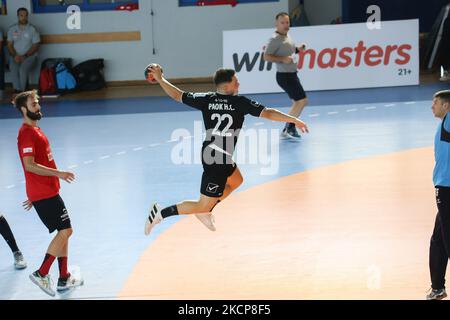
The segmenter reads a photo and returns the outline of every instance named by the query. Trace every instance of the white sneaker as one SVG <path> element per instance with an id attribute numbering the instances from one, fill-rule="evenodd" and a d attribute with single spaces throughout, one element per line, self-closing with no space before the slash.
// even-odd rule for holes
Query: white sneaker
<path id="1" fill-rule="evenodd" d="M 450 72 L 446 70 L 444 70 L 442 75 L 440 79 L 440 81 L 444 82 L 449 81 L 450 81 Z"/>
<path id="2" fill-rule="evenodd" d="M 58 279 L 57 290 L 59 293 L 64 292 L 70 289 L 81 286 L 84 284 L 84 280 L 80 278 L 76 277 L 71 274 L 68 279 Z"/>
<path id="3" fill-rule="evenodd" d="M 155 203 L 156 204 L 153 204 L 149 211 L 150 211 L 148 217 L 146 218 L 145 227 L 144 231 L 145 235 L 149 235 L 152 229 L 156 224 L 160 223 L 163 219 L 161 213 L 162 208 L 159 204 Z"/>
<path id="4" fill-rule="evenodd" d="M 215 223 L 215 219 L 213 214 L 209 213 L 207 214 L 197 214 L 195 215 L 200 222 L 205 225 L 208 229 L 212 231 L 216 231 Z"/>
<path id="5" fill-rule="evenodd" d="M 25 269 L 27 266 L 26 260 L 25 262 L 22 252 L 21 254 L 21 251 L 16 251 L 18 252 L 14 252 L 14 264 L 15 268 L 19 270 L 21 269 Z"/>
<path id="6" fill-rule="evenodd" d="M 29 279 L 35 284 L 42 290 L 49 295 L 53 297 L 56 295 L 53 289 L 52 288 L 52 280 L 50 275 L 49 274 L 43 277 L 40 275 L 38 271 L 33 272 L 35 273 L 30 274 Z"/>

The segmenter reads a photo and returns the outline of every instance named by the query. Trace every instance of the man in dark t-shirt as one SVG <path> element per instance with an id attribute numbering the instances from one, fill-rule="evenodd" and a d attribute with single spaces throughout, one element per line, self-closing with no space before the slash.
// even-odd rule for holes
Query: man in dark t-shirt
<path id="1" fill-rule="evenodd" d="M 200 199 L 196 201 L 185 201 L 162 209 L 157 203 L 152 206 L 145 224 L 145 235 L 149 234 L 154 225 L 171 216 L 182 214 L 194 214 L 210 230 L 215 231 L 214 220 L 211 212 L 216 205 L 242 184 L 243 178 L 232 158 L 234 151 L 245 116 L 249 114 L 256 117 L 260 117 L 275 121 L 292 123 L 303 132 L 309 132 L 306 124 L 298 119 L 271 108 L 267 108 L 259 103 L 242 96 L 238 95 L 239 83 L 234 70 L 230 69 L 218 69 L 214 76 L 214 82 L 216 86 L 216 92 L 202 93 L 196 93 L 184 92 L 167 81 L 162 75 L 160 65 L 153 64 L 147 70 L 171 98 L 201 111 L 206 131 L 206 135 L 202 148 L 202 159 L 203 171 L 200 194 Z"/>

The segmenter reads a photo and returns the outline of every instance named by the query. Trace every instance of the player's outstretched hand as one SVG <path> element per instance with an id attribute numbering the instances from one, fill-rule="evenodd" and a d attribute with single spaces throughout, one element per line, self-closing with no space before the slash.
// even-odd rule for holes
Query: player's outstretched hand
<path id="1" fill-rule="evenodd" d="M 298 119 L 297 120 L 295 123 L 296 127 L 301 130 L 302 133 L 309 133 L 309 130 L 307 124 L 302 121 Z"/>
<path id="2" fill-rule="evenodd" d="M 63 171 L 59 172 L 58 177 L 62 180 L 66 181 L 68 183 L 72 183 L 75 179 L 75 177 L 74 173 L 70 172 L 66 172 Z"/>
<path id="3" fill-rule="evenodd" d="M 27 200 L 23 202 L 22 207 L 23 205 L 24 210 L 29 211 L 33 206 L 32 202 L 31 201 L 27 199 Z"/>
<path id="4" fill-rule="evenodd" d="M 150 72 L 153 76 L 155 80 L 159 82 L 160 81 L 162 80 L 162 69 L 160 65 L 158 64 L 152 64 L 149 69 Z"/>

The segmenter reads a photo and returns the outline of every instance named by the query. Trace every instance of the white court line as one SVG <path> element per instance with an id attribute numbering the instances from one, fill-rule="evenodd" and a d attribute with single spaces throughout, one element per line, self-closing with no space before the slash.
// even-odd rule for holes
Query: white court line
<path id="1" fill-rule="evenodd" d="M 117 152 L 116 155 L 118 156 L 126 154 L 126 151 L 120 151 L 122 152 Z"/>
<path id="2" fill-rule="evenodd" d="M 355 112 L 359 110 L 356 108 L 352 108 L 354 109 L 347 109 L 346 112 Z"/>
<path id="3" fill-rule="evenodd" d="M 314 113 L 316 114 L 310 114 L 309 117 L 317 117 L 321 115 L 318 113 Z"/>
<path id="4" fill-rule="evenodd" d="M 138 151 L 143 150 L 143 147 L 137 147 L 132 150 L 134 151 Z"/>
<path id="5" fill-rule="evenodd" d="M 104 160 L 110 158 L 110 155 L 107 155 L 100 157 L 100 160 Z"/>
<path id="6" fill-rule="evenodd" d="M 253 125 L 255 126 L 259 126 L 264 125 L 264 122 L 258 122 Z"/>
<path id="7" fill-rule="evenodd" d="M 365 110 L 372 110 L 377 109 L 377 107 L 373 106 L 369 107 L 365 107 Z"/>
<path id="8" fill-rule="evenodd" d="M 385 104 L 384 107 L 392 107 L 396 105 L 397 104 Z"/>
<path id="9" fill-rule="evenodd" d="M 90 164 L 94 162 L 93 160 L 88 160 L 83 162 L 85 165 Z"/>
<path id="10" fill-rule="evenodd" d="M 149 147 L 155 147 L 160 145 L 160 143 L 153 143 L 155 144 L 150 144 Z"/>
<path id="11" fill-rule="evenodd" d="M 10 185 L 5 187 L 7 188 L 5 189 L 10 189 L 15 188 L 16 185 Z"/>
<path id="12" fill-rule="evenodd" d="M 404 102 L 405 105 L 409 105 L 416 104 L 416 102 L 414 101 L 410 101 L 408 102 Z"/>
<path id="13" fill-rule="evenodd" d="M 67 168 L 69 169 L 73 169 L 78 167 L 78 165 L 74 164 L 76 165 L 72 165 Z"/>
<path id="14" fill-rule="evenodd" d="M 176 142 L 179 140 L 177 139 L 172 139 L 165 142 L 168 143 Z"/>
<path id="15" fill-rule="evenodd" d="M 340 113 L 337 111 L 332 111 L 327 113 L 329 115 L 334 115 Z"/>

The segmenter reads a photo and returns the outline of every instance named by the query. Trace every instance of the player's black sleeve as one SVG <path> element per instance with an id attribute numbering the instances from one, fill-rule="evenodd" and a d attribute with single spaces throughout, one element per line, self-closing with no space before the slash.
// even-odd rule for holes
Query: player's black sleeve
<path id="1" fill-rule="evenodd" d="M 260 117 L 260 115 L 265 108 L 266 110 L 266 107 L 254 100 L 249 99 L 245 97 L 242 97 L 242 101 L 241 99 L 245 112 L 245 114 L 249 114 L 256 117 Z"/>
<path id="2" fill-rule="evenodd" d="M 182 103 L 199 110 L 202 110 L 207 107 L 209 100 L 209 93 L 200 93 L 184 92 L 182 96 Z"/>

